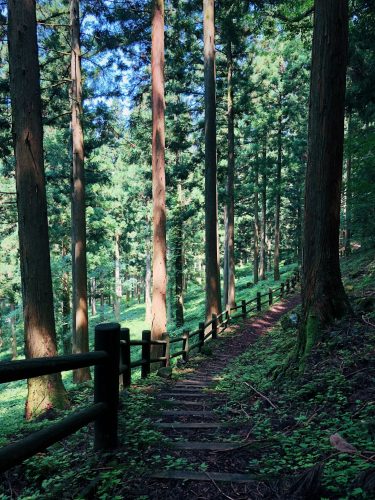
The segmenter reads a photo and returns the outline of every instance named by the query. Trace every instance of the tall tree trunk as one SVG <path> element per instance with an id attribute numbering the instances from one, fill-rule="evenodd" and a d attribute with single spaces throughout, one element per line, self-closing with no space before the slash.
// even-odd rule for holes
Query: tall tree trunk
<path id="1" fill-rule="evenodd" d="M 258 158 L 256 158 L 255 163 L 255 169 L 254 192 L 254 261 L 253 268 L 254 280 L 254 284 L 257 284 L 259 280 L 259 238 L 260 234 L 259 213 L 259 171 Z"/>
<path id="2" fill-rule="evenodd" d="M 16 181 L 22 290 L 24 317 L 25 347 L 26 358 L 53 356 L 57 355 L 50 260 L 43 150 L 43 136 L 37 37 L 35 0 L 8 0 L 8 34 L 10 77 L 14 147 L 16 163 Z M 29 419 L 52 407 L 65 407 L 68 401 L 60 373 L 28 379 L 28 393 L 25 411 L 26 418 Z"/>
<path id="3" fill-rule="evenodd" d="M 152 112 L 153 122 L 152 145 L 152 168 L 153 190 L 153 283 L 152 306 L 152 339 L 159 339 L 166 330 L 167 324 L 167 306 L 166 302 L 167 288 L 166 241 L 166 220 L 165 165 L 165 111 L 164 88 L 164 0 L 153 0 L 152 33 L 152 52 L 151 56 L 152 76 Z M 153 349 L 156 356 L 160 349 Z"/>
<path id="4" fill-rule="evenodd" d="M 145 287 L 145 321 L 147 325 L 151 326 L 152 320 L 152 309 L 151 288 L 152 284 L 151 283 L 151 256 L 149 248 L 147 248 L 146 261 Z"/>
<path id="5" fill-rule="evenodd" d="M 95 316 L 97 313 L 96 300 L 97 288 L 96 283 L 96 279 L 94 276 L 91 280 L 91 310 L 92 316 Z"/>
<path id="6" fill-rule="evenodd" d="M 280 221 L 281 199 L 281 182 L 282 160 L 282 112 L 281 114 L 282 106 L 282 97 L 280 93 L 279 98 L 279 106 L 280 114 L 278 120 L 278 132 L 277 136 L 278 148 L 277 167 L 276 178 L 276 189 L 275 212 L 275 231 L 274 236 L 275 240 L 274 243 L 274 280 L 276 281 L 280 280 L 280 268 L 279 270 L 280 262 Z"/>
<path id="7" fill-rule="evenodd" d="M 225 238 L 224 247 L 223 270 L 223 303 L 225 307 L 228 302 L 228 224 L 227 207 L 227 203 L 224 206 L 224 220 Z"/>
<path id="8" fill-rule="evenodd" d="M 262 201 L 261 222 L 261 238 L 260 261 L 260 280 L 266 280 L 266 211 L 267 207 L 266 205 L 267 175 L 266 171 L 267 167 L 267 154 L 266 143 L 263 150 L 263 157 L 262 180 L 262 186 L 261 197 Z"/>
<path id="9" fill-rule="evenodd" d="M 62 277 L 62 319 L 63 323 L 62 330 L 62 335 L 63 351 L 65 355 L 72 353 L 72 338 L 70 326 L 71 324 L 70 318 L 71 318 L 70 290 L 69 276 L 68 272 L 64 270 Z M 62 258 L 66 257 L 68 250 L 67 246 L 64 242 L 62 245 Z"/>
<path id="10" fill-rule="evenodd" d="M 12 302 L 10 305 L 11 315 L 10 319 L 11 333 L 12 360 L 16 360 L 18 355 L 17 348 L 17 340 L 15 324 L 16 324 L 15 315 L 15 304 Z"/>
<path id="11" fill-rule="evenodd" d="M 321 326 L 327 324 L 335 318 L 339 318 L 351 310 L 341 279 L 339 259 L 339 231 L 343 152 L 346 73 L 348 54 L 348 0 L 315 0 L 315 8 L 311 78 L 308 147 L 308 159 L 306 176 L 305 191 L 304 245 L 303 254 L 303 318 L 305 328 L 300 328 L 299 347 L 300 353 L 308 353 L 318 334 Z"/>
<path id="12" fill-rule="evenodd" d="M 228 129 L 228 148 L 227 171 L 227 187 L 226 191 L 227 213 L 227 252 L 228 278 L 228 289 L 227 306 L 231 308 L 235 306 L 235 266 L 234 243 L 234 180 L 235 166 L 234 123 L 233 81 L 233 62 L 232 45 L 230 41 L 227 46 L 227 95 L 228 107 L 227 111 Z"/>
<path id="13" fill-rule="evenodd" d="M 79 0 L 70 0 L 71 48 L 71 106 L 72 154 L 72 267 L 73 289 L 73 353 L 84 353 L 89 351 L 88 326 L 87 283 L 86 238 L 85 178 L 84 173 L 84 143 L 81 119 L 82 109 L 81 47 L 80 40 L 80 23 Z M 80 383 L 91 379 L 90 368 L 84 367 L 73 371 L 73 379 L 74 383 Z"/>
<path id="14" fill-rule="evenodd" d="M 176 326 L 179 327 L 183 326 L 184 322 L 184 318 L 183 275 L 183 213 L 182 215 L 183 207 L 183 199 L 181 182 L 178 185 L 178 211 L 175 230 L 176 234 L 175 239 L 175 250 L 174 254 L 175 258 L 175 294 L 176 305 L 175 309 L 176 315 Z"/>
<path id="15" fill-rule="evenodd" d="M 117 230 L 115 233 L 115 253 L 114 251 L 115 257 L 115 287 L 114 308 L 114 312 L 116 321 L 120 323 L 121 309 L 122 287 L 120 271 L 120 235 Z"/>
<path id="16" fill-rule="evenodd" d="M 206 315 L 210 318 L 212 313 L 219 314 L 221 309 L 220 277 L 218 255 L 218 241 L 217 222 L 218 218 L 217 195 L 217 163 L 216 140 L 216 80 L 215 55 L 214 0 L 203 0 L 204 51 L 204 73 L 205 95 L 205 244 L 206 298 Z"/>
<path id="17" fill-rule="evenodd" d="M 105 320 L 105 299 L 103 290 L 102 289 L 100 296 L 100 307 L 101 305 L 100 314 L 100 318 L 101 322 L 104 322 Z"/>
<path id="18" fill-rule="evenodd" d="M 352 155 L 352 121 L 351 112 L 349 109 L 348 128 L 348 138 L 347 142 L 348 146 L 348 154 L 346 164 L 346 187 L 345 210 L 345 255 L 349 255 L 351 252 L 351 200 L 352 196 L 351 185 Z"/>

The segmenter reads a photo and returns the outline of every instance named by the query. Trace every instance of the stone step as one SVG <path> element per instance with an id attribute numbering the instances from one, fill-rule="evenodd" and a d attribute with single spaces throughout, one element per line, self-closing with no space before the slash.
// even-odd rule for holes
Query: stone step
<path id="1" fill-rule="evenodd" d="M 214 442 L 206 441 L 208 442 L 189 441 L 185 442 L 181 441 L 183 442 L 178 442 L 172 443 L 171 447 L 175 449 L 184 450 L 201 450 L 218 451 L 222 451 L 235 449 L 242 446 L 242 442 Z"/>
<path id="2" fill-rule="evenodd" d="M 234 473 L 206 472 L 184 471 L 178 471 L 168 470 L 166 471 L 161 471 L 153 473 L 150 477 L 156 479 L 184 480 L 204 481 L 227 482 L 242 483 L 251 482 L 256 480 L 256 476 L 248 474 Z"/>

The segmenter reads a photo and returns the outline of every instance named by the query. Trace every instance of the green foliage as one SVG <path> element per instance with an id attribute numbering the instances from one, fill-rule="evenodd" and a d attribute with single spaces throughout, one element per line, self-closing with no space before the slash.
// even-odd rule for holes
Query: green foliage
<path id="1" fill-rule="evenodd" d="M 262 478 L 283 478 L 286 482 L 295 474 L 320 464 L 324 465 L 322 481 L 322 496 L 330 498 L 371 498 L 371 492 L 362 492 L 355 482 L 363 471 L 370 470 L 373 466 L 370 452 L 373 448 L 373 410 L 374 364 L 370 354 L 374 348 L 374 338 L 369 324 L 354 319 L 336 323 L 331 329 L 322 333 L 321 340 L 312 350 L 310 356 L 306 361 L 303 375 L 298 371 L 298 367 L 275 380 L 273 374 L 282 372 L 286 359 L 295 349 L 296 331 L 293 327 L 286 330 L 280 326 L 271 331 L 269 335 L 261 338 L 247 351 L 228 367 L 222 381 L 218 382 L 217 389 L 226 392 L 229 400 L 228 408 L 223 410 L 224 419 L 228 409 L 244 408 L 238 419 L 243 422 L 251 421 L 252 429 L 251 441 L 270 441 L 270 445 L 248 463 L 249 471 L 254 471 Z M 373 265 L 373 254 L 355 255 L 344 263 L 346 274 L 346 283 L 351 285 L 353 293 L 367 293 L 362 284 Z M 330 443 L 330 436 L 337 432 L 360 451 L 354 454 L 342 453 L 333 449 Z M 371 287 L 367 291 L 373 290 L 374 270 L 369 272 L 372 278 Z M 351 275 L 358 273 L 357 279 L 353 281 Z M 374 308 L 369 317 L 374 317 Z"/>

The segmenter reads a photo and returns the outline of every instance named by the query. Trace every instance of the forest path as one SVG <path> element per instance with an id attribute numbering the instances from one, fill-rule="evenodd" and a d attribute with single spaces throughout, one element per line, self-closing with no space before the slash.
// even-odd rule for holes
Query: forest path
<path id="1" fill-rule="evenodd" d="M 185 378 L 175 381 L 171 381 L 168 387 L 159 392 L 157 397 L 161 407 L 155 426 L 170 439 L 170 446 L 165 452 L 171 462 L 171 467 L 154 472 L 147 481 L 148 499 L 163 499 L 203 498 L 207 499 L 226 498 L 257 498 L 254 492 L 258 482 L 255 476 L 245 472 L 249 461 L 254 454 L 254 445 L 251 441 L 251 425 L 238 424 L 220 420 L 220 414 L 215 412 L 226 406 L 227 402 L 226 394 L 213 391 L 213 386 L 220 378 L 220 373 L 234 360 L 262 335 L 275 326 L 282 316 L 296 307 L 300 302 L 300 296 L 296 295 L 276 304 L 262 315 L 245 320 L 240 326 L 232 327 L 231 333 L 216 340 L 212 355 L 194 365 L 194 357 L 187 366 Z"/>

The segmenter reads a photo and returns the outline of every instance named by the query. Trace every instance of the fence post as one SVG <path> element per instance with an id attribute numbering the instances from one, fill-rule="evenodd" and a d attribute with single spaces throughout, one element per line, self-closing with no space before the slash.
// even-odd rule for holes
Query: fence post
<path id="1" fill-rule="evenodd" d="M 118 425 L 119 381 L 120 340 L 120 325 L 117 323 L 105 323 L 95 326 L 95 351 L 104 351 L 108 354 L 108 358 L 104 363 L 96 365 L 94 372 L 94 399 L 95 403 L 105 403 L 107 407 L 106 411 L 95 419 L 94 436 L 94 446 L 96 450 L 112 449 L 116 447 L 118 442 L 118 437 L 117 433 Z"/>
<path id="2" fill-rule="evenodd" d="M 257 292 L 257 311 L 261 311 L 261 293 L 259 292 Z"/>
<path id="3" fill-rule="evenodd" d="M 184 361 L 187 362 L 189 358 L 189 330 L 184 330 L 183 333 L 183 356 L 182 356 Z"/>
<path id="4" fill-rule="evenodd" d="M 199 350 L 200 352 L 204 344 L 204 338 L 205 324 L 204 322 L 200 322 L 199 325 Z"/>
<path id="5" fill-rule="evenodd" d="M 288 278 L 286 281 L 286 287 L 287 295 L 290 291 L 290 282 Z"/>
<path id="6" fill-rule="evenodd" d="M 272 288 L 269 288 L 269 305 L 271 306 L 273 303 L 273 292 Z"/>
<path id="7" fill-rule="evenodd" d="M 284 283 L 281 283 L 280 292 L 280 298 L 283 298 L 284 294 Z"/>
<path id="8" fill-rule="evenodd" d="M 214 312 L 212 315 L 212 339 L 217 339 L 217 316 Z"/>
<path id="9" fill-rule="evenodd" d="M 247 301 L 243 300 L 241 302 L 242 316 L 244 320 L 246 317 L 246 302 Z"/>
<path id="10" fill-rule="evenodd" d="M 120 376 L 119 384 L 121 388 L 129 387 L 131 384 L 131 368 L 130 366 L 131 362 L 130 339 L 130 332 L 129 328 L 122 328 L 120 331 L 120 340 L 126 342 L 125 344 L 123 343 L 120 344 L 120 366 L 126 365 L 126 369 Z"/>
<path id="11" fill-rule="evenodd" d="M 226 320 L 226 327 L 228 326 L 230 318 L 230 310 L 228 309 L 226 309 L 226 316 L 225 314 Z"/>
<path id="12" fill-rule="evenodd" d="M 162 352 L 163 352 L 162 356 L 166 358 L 166 359 L 162 361 L 162 366 L 164 367 L 168 367 L 170 363 L 170 341 L 168 333 L 163 333 L 162 336 L 162 340 L 164 340 L 166 341 L 164 345 L 163 343 L 163 348 Z"/>
<path id="13" fill-rule="evenodd" d="M 151 337 L 151 331 L 147 330 L 143 330 L 145 331 L 142 331 L 142 341 L 146 343 L 142 345 L 142 360 L 146 362 L 141 366 L 141 376 L 142 378 L 146 378 L 150 373 L 151 344 L 150 345 Z"/>

